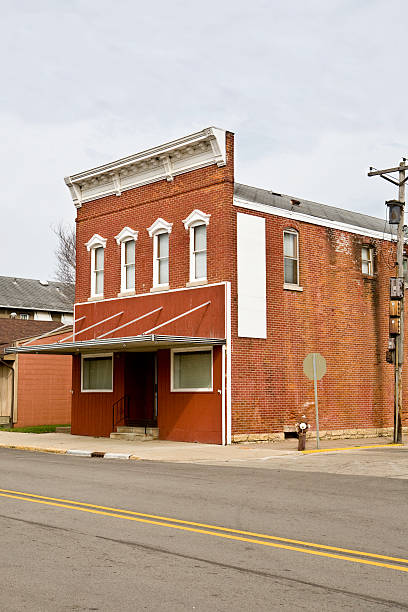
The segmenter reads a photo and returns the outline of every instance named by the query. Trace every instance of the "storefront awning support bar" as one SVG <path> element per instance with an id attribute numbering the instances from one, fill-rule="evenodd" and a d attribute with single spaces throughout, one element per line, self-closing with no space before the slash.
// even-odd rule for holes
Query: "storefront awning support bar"
<path id="1" fill-rule="evenodd" d="M 159 307 L 132 320 L 113 329 L 97 337 L 99 339 L 111 334 L 114 332 L 127 326 L 138 321 L 163 309 L 163 307 Z"/>
<path id="2" fill-rule="evenodd" d="M 50 335 L 67 327 L 70 327 L 71 324 L 65 324 L 57 328 L 50 330 L 45 333 L 30 339 L 29 341 L 22 343 L 21 347 L 22 346 L 29 344 L 34 341 Z M 87 317 L 84 316 L 79 319 L 75 320 L 75 322 L 76 322 Z"/>
<path id="3" fill-rule="evenodd" d="M 158 325 L 144 332 L 143 333 L 142 335 L 151 333 L 153 331 L 166 325 L 187 315 L 204 307 L 209 305 L 212 301 L 208 301 L 204 303 L 177 316 Z"/>
<path id="4" fill-rule="evenodd" d="M 75 331 L 75 337 L 82 333 L 102 324 L 102 323 L 106 322 L 123 314 L 123 311 L 119 312 L 106 318 L 79 331 Z M 69 339 L 74 337 L 74 334 L 71 334 L 71 335 L 59 341 L 59 343 L 63 343 Z"/>

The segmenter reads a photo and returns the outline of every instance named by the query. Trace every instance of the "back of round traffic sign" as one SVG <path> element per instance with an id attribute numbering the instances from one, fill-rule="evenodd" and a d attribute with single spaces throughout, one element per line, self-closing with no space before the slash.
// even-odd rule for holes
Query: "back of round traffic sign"
<path id="1" fill-rule="evenodd" d="M 303 362 L 303 369 L 304 373 L 310 380 L 314 380 L 314 374 L 313 359 L 315 355 L 316 371 L 316 379 L 321 380 L 327 371 L 325 358 L 319 353 L 309 353 L 305 358 Z"/>

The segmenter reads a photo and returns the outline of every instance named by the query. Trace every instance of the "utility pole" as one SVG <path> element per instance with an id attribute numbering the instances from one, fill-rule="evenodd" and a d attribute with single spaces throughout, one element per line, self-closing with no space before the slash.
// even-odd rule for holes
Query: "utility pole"
<path id="1" fill-rule="evenodd" d="M 400 322 L 400 329 L 395 341 L 395 383 L 394 406 L 394 443 L 402 443 L 402 404 L 403 396 L 402 375 L 404 356 L 404 272 L 403 268 L 404 254 L 404 218 L 405 196 L 405 184 L 408 179 L 406 175 L 408 168 L 405 157 L 397 167 L 381 170 L 377 170 L 371 167 L 368 176 L 380 176 L 384 179 L 398 186 L 398 201 L 400 209 L 400 214 L 397 233 L 397 259 L 396 266 L 397 270 L 396 274 L 397 278 L 402 279 L 402 292 Z M 396 178 L 395 173 L 398 173 L 398 179 Z"/>

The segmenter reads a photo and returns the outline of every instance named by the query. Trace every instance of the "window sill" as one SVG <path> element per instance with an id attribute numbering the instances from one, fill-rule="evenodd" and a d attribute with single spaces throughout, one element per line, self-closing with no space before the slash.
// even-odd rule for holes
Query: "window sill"
<path id="1" fill-rule="evenodd" d="M 366 274 L 362 273 L 362 275 L 363 279 L 368 280 L 375 280 L 376 277 L 375 274 Z"/>
<path id="2" fill-rule="evenodd" d="M 152 287 L 150 290 L 150 292 L 157 292 L 166 291 L 170 289 L 169 284 L 165 284 L 167 285 L 163 285 Z"/>
<path id="3" fill-rule="evenodd" d="M 208 284 L 208 280 L 206 279 L 200 279 L 202 280 L 198 280 L 190 281 L 186 283 L 186 287 L 192 287 L 206 285 Z"/>
<path id="4" fill-rule="evenodd" d="M 303 291 L 303 287 L 299 286 L 300 285 L 286 284 L 286 282 L 283 286 L 284 290 L 289 290 L 301 292 Z"/>
<path id="5" fill-rule="evenodd" d="M 135 290 L 125 290 L 127 291 L 122 291 L 117 294 L 117 297 L 123 297 L 136 295 L 136 294 Z"/>
<path id="6" fill-rule="evenodd" d="M 104 299 L 104 296 L 102 295 L 98 296 L 92 296 L 88 298 L 88 301 L 100 301 Z"/>

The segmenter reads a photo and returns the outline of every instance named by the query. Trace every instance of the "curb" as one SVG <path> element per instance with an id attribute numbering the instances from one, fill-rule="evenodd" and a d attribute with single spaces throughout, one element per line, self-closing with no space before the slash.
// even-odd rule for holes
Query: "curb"
<path id="1" fill-rule="evenodd" d="M 404 444 L 400 443 L 389 443 L 387 444 L 370 445 L 347 447 L 334 448 L 322 449 L 313 449 L 301 451 L 302 454 L 310 454 L 321 453 L 334 452 L 356 450 L 362 450 L 376 448 L 404 447 Z"/>
<path id="2" fill-rule="evenodd" d="M 93 451 L 81 449 L 66 449 L 46 448 L 40 447 L 19 445 L 5 444 L 1 444 L 0 447 L 1 448 L 34 452 L 52 453 L 57 454 L 62 454 L 80 457 L 93 458 L 119 459 L 126 460 L 142 460 L 138 456 L 127 453 L 116 453 L 101 451 Z"/>

